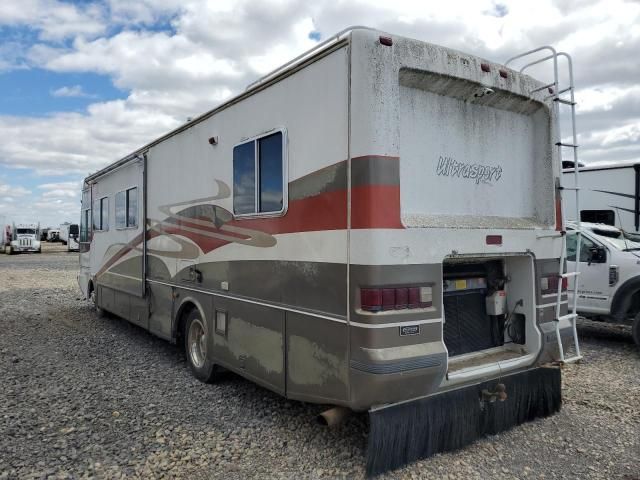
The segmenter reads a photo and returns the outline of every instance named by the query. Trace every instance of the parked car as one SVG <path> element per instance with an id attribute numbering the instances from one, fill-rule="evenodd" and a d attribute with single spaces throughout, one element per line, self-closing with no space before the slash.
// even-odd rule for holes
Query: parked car
<path id="1" fill-rule="evenodd" d="M 579 258 L 578 296 L 577 303 L 579 313 L 588 318 L 613 323 L 631 324 L 633 338 L 636 344 L 640 345 L 640 242 L 634 241 L 624 230 L 605 224 L 581 223 L 582 234 Z M 568 225 L 567 240 L 567 259 L 569 271 L 574 271 L 577 246 L 576 223 Z M 569 302 L 573 301 L 572 279 L 570 279 L 569 292 Z"/>

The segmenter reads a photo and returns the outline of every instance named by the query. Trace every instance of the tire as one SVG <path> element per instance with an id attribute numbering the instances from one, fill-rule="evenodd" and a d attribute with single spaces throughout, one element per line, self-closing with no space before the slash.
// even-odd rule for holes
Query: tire
<path id="1" fill-rule="evenodd" d="M 638 313 L 635 317 L 633 321 L 632 330 L 632 337 L 636 345 L 640 347 L 640 313 Z"/>
<path id="2" fill-rule="evenodd" d="M 185 323 L 183 335 L 185 352 L 192 374 L 199 380 L 205 383 L 212 383 L 216 377 L 216 366 L 211 359 L 207 343 L 208 339 L 206 323 L 202 317 L 198 309 L 194 308 L 188 314 Z"/>
<path id="3" fill-rule="evenodd" d="M 8 255 L 13 255 L 14 253 L 13 248 L 10 246 L 9 245 L 7 252 Z"/>
<path id="4" fill-rule="evenodd" d="M 97 304 L 95 289 L 92 289 L 90 295 L 90 301 L 92 302 L 95 309 L 96 313 L 99 318 L 103 318 L 107 315 L 104 309 L 100 308 Z"/>

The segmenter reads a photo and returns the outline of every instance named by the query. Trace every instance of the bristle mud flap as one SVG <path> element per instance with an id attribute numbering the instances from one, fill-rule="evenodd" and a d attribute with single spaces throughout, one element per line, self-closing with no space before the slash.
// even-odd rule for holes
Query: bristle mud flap
<path id="1" fill-rule="evenodd" d="M 411 462 L 437 453 L 458 449 L 485 435 L 498 433 L 525 422 L 550 415 L 561 409 L 561 376 L 559 368 L 536 368 L 530 370 L 435 395 L 371 410 L 367 458 L 367 476 L 373 476 L 403 466 Z M 490 401 L 483 399 L 483 390 L 492 391 L 499 382 L 506 386 L 507 399 L 503 401 Z"/>

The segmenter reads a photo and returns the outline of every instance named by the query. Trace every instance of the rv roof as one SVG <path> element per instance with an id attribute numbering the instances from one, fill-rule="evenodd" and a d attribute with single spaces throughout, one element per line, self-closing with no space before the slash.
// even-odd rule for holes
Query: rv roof
<path id="1" fill-rule="evenodd" d="M 308 64 L 325 56 L 349 42 L 351 33 L 357 30 L 365 30 L 378 33 L 385 36 L 390 34 L 380 30 L 364 26 L 352 26 L 341 31 L 295 58 L 279 67 L 247 86 L 246 90 L 162 136 L 154 140 L 117 161 L 90 175 L 85 178 L 85 183 L 89 183 L 109 172 L 136 159 L 141 159 L 141 155 L 157 144 L 209 118 L 215 114 L 252 95 L 294 73 Z"/>
<path id="2" fill-rule="evenodd" d="M 359 26 L 353 26 L 341 31 L 290 61 L 270 72 L 256 81 L 248 85 L 245 91 L 235 96 L 177 128 L 138 149 L 130 154 L 85 178 L 85 184 L 116 168 L 137 158 L 151 147 L 185 130 L 198 123 L 202 122 L 216 113 L 259 91 L 267 85 L 287 76 L 301 66 L 339 47 L 348 40 L 348 36 L 352 31 L 360 29 L 365 30 L 378 31 L 369 27 Z"/>

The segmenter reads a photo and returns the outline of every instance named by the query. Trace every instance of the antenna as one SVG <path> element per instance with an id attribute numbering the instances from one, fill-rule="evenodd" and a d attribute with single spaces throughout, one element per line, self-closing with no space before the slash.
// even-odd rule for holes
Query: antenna
<path id="1" fill-rule="evenodd" d="M 620 214 L 619 207 L 615 206 L 612 207 L 615 208 L 617 214 L 620 227 L 625 244 L 625 250 L 629 250 L 629 246 L 627 242 L 627 236 L 625 231 L 622 225 L 622 222 Z"/>

